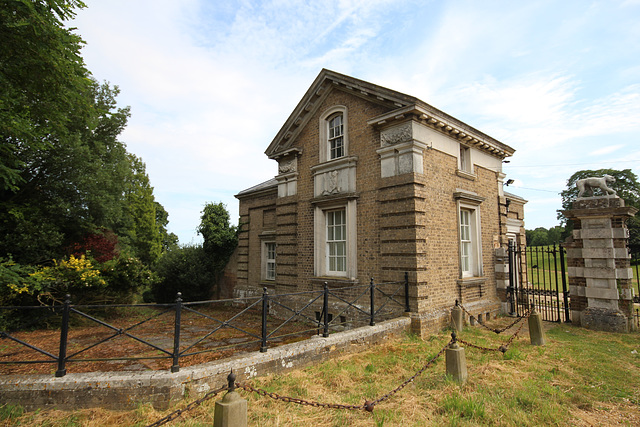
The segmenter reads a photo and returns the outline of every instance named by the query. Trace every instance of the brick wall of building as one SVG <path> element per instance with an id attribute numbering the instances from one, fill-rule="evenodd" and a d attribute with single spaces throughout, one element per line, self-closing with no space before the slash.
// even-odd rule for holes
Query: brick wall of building
<path id="1" fill-rule="evenodd" d="M 454 155 L 433 149 L 423 151 L 423 173 L 409 173 L 381 178 L 380 155 L 376 152 L 380 147 L 380 131 L 366 122 L 372 118 L 388 112 L 390 108 L 353 93 L 333 88 L 314 108 L 292 146 L 297 149 L 297 195 L 277 198 L 276 191 L 240 199 L 241 220 L 250 222 L 241 235 L 238 251 L 238 289 L 261 289 L 260 271 L 261 251 L 260 236 L 269 228 L 264 223 L 274 209 L 277 250 L 277 276 L 273 290 L 279 293 L 321 289 L 325 281 L 333 287 L 367 284 L 372 277 L 377 283 L 402 281 L 408 271 L 410 284 L 410 304 L 414 319 L 414 329 L 422 334 L 448 324 L 450 309 L 457 298 L 479 313 L 496 313 L 499 307 L 495 283 L 495 246 L 504 241 L 501 228 L 497 171 L 476 166 L 473 175 L 458 173 L 458 159 Z M 354 280 L 314 276 L 314 212 L 317 201 L 314 197 L 314 178 L 312 168 L 319 163 L 320 118 L 324 111 L 335 105 L 346 106 L 348 113 L 348 156 L 356 156 L 357 235 L 357 276 Z M 461 190 L 477 194 L 484 198 L 478 209 L 480 213 L 483 275 L 481 280 L 461 280 L 457 202 L 453 194 Z"/>

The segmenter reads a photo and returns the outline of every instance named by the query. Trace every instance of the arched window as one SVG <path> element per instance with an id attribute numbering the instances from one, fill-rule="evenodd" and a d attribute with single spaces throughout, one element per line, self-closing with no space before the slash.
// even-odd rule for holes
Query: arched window
<path id="1" fill-rule="evenodd" d="M 320 151 L 320 162 L 324 162 L 345 157 L 349 155 L 348 148 L 348 125 L 347 110 L 345 106 L 338 105 L 330 108 L 323 113 L 320 117 L 319 129 L 320 139 L 319 143 Z"/>

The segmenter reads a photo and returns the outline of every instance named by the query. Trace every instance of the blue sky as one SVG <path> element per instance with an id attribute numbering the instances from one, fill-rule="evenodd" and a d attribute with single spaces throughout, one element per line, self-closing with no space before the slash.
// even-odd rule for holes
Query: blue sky
<path id="1" fill-rule="evenodd" d="M 415 96 L 516 149 L 503 171 L 516 182 L 507 190 L 527 199 L 525 219 L 527 229 L 557 226 L 556 214 L 567 179 L 577 170 L 602 168 L 631 169 L 640 176 L 640 0 L 600 1 L 453 1 L 333 0 L 316 1 L 138 0 L 87 0 L 88 8 L 80 11 L 72 24 L 85 41 L 84 60 L 96 79 L 120 86 L 119 104 L 131 106 L 132 116 L 121 138 L 146 164 L 156 198 L 169 211 L 169 228 L 183 244 L 200 241 L 195 231 L 205 202 L 224 202 L 235 220 L 238 216 L 238 202 L 233 196 L 244 189 L 275 176 L 278 167 L 263 152 L 321 69 L 326 68 Z"/>

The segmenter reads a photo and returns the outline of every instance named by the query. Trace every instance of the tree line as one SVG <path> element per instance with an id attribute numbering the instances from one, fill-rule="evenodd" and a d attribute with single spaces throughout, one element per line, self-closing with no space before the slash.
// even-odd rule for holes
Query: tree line
<path id="1" fill-rule="evenodd" d="M 126 144 L 119 139 L 131 115 L 130 108 L 117 106 L 118 87 L 107 82 L 98 82 L 87 68 L 81 55 L 84 42 L 67 24 L 85 4 L 78 0 L 0 0 L 0 305 L 50 304 L 60 301 L 66 293 L 72 293 L 75 302 L 134 302 L 145 296 L 147 300 L 173 299 L 178 287 L 189 297 L 208 297 L 237 240 L 235 227 L 231 226 L 224 204 L 205 204 L 199 231 L 204 236 L 204 245 L 180 246 L 176 235 L 168 231 L 168 213 L 156 199 L 143 160 L 127 150 Z"/>

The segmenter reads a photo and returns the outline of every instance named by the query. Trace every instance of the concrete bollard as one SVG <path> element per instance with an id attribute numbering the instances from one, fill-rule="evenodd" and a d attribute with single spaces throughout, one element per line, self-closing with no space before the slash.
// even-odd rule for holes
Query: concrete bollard
<path id="1" fill-rule="evenodd" d="M 455 332 L 451 334 L 453 341 L 447 349 L 445 353 L 446 359 L 446 373 L 452 377 L 456 382 L 461 383 L 466 382 L 468 376 L 464 348 L 460 347 L 457 342 Z"/>
<path id="2" fill-rule="evenodd" d="M 458 305 L 458 301 L 456 299 L 456 305 L 452 308 L 451 313 L 452 321 L 455 331 L 460 332 L 462 331 L 463 327 L 463 312 L 462 308 Z"/>
<path id="3" fill-rule="evenodd" d="M 228 377 L 229 385 L 229 390 L 225 395 L 221 401 L 216 402 L 214 414 L 214 427 L 247 427 L 247 401 L 240 396 L 240 394 L 235 391 L 235 374 L 231 373 Z"/>
<path id="4" fill-rule="evenodd" d="M 531 345 L 541 346 L 545 345 L 545 340 L 541 314 L 535 311 L 535 308 L 531 313 L 528 319 L 528 323 Z"/>

